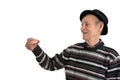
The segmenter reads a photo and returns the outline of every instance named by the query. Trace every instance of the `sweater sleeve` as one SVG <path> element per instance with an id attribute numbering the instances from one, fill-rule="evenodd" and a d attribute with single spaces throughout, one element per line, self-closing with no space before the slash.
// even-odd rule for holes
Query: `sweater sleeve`
<path id="1" fill-rule="evenodd" d="M 108 80 L 120 80 L 120 56 L 116 57 L 113 61 L 111 61 L 108 67 L 107 75 L 106 75 Z"/>
<path id="2" fill-rule="evenodd" d="M 68 56 L 69 56 L 66 51 L 67 50 L 65 50 L 59 54 L 57 54 L 53 57 L 51 58 L 40 48 L 41 47 L 37 45 L 37 47 L 32 51 L 36 57 L 36 59 L 40 66 L 45 69 L 48 70 L 52 71 L 57 70 L 63 68 L 66 64 L 67 62 L 66 61 L 68 60 Z"/>

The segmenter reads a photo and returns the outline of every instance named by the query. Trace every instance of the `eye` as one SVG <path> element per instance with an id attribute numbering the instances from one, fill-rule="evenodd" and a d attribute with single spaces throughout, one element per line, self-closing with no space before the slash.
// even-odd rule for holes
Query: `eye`
<path id="1" fill-rule="evenodd" d="M 89 25 L 89 23 L 82 23 L 81 26 L 84 26 L 88 27 Z"/>
<path id="2" fill-rule="evenodd" d="M 85 23 L 85 26 L 88 27 L 90 25 L 87 23 Z"/>
<path id="3" fill-rule="evenodd" d="M 88 26 L 90 24 L 86 23 L 85 26 Z"/>

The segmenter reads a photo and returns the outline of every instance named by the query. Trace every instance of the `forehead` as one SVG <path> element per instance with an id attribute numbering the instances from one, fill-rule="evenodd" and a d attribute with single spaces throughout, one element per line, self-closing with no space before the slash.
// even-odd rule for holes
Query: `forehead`
<path id="1" fill-rule="evenodd" d="M 82 22 L 86 21 L 84 22 L 88 21 L 86 22 L 91 22 L 99 20 L 97 17 L 91 14 L 89 14 L 85 16 L 82 20 Z"/>

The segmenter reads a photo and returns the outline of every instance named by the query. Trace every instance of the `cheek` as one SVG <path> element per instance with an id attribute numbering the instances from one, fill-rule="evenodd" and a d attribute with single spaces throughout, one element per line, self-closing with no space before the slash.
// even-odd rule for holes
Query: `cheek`
<path id="1" fill-rule="evenodd" d="M 98 30 L 94 29 L 90 29 L 92 30 L 89 30 L 89 34 L 90 36 L 94 36 L 98 34 Z"/>
<path id="2" fill-rule="evenodd" d="M 91 33 L 95 36 L 99 34 L 99 30 L 95 30 Z"/>
<path id="3" fill-rule="evenodd" d="M 100 33 L 100 29 L 98 28 L 97 27 L 95 31 L 97 35 L 98 34 Z"/>

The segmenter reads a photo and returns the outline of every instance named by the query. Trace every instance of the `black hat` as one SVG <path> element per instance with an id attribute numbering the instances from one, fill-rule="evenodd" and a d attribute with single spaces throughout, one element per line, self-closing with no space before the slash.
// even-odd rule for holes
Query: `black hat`
<path id="1" fill-rule="evenodd" d="M 107 25 L 108 23 L 108 19 L 106 15 L 102 12 L 99 10 L 96 9 L 92 10 L 86 10 L 82 12 L 80 16 L 80 20 L 82 21 L 82 20 L 86 15 L 91 14 L 97 17 L 99 20 L 104 22 L 104 27 L 102 32 L 101 35 L 106 35 L 108 33 L 108 29 Z"/>

